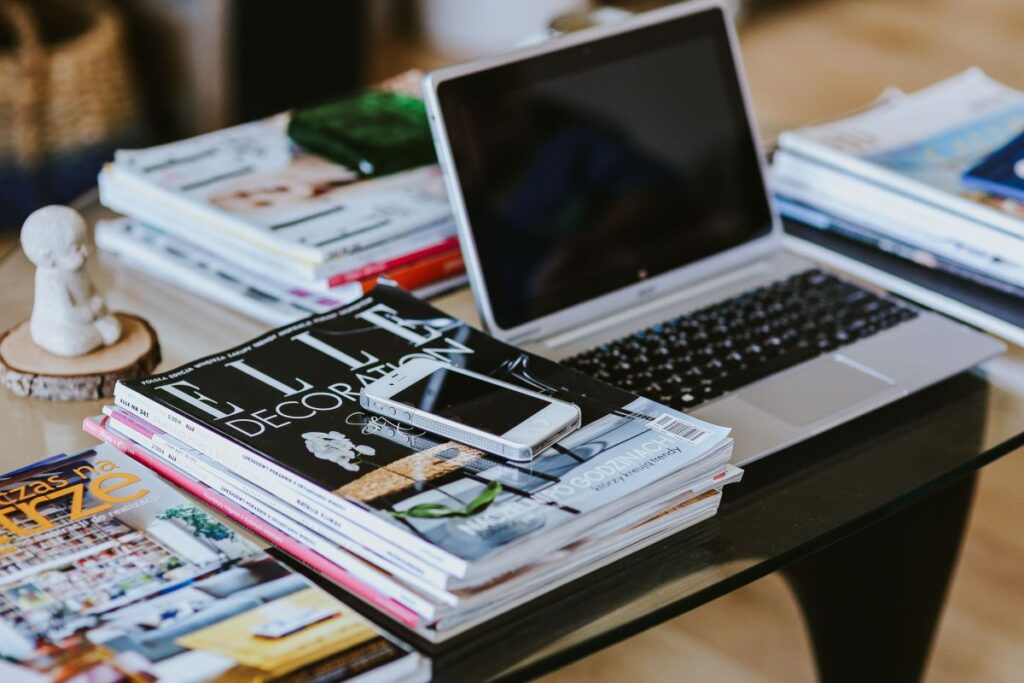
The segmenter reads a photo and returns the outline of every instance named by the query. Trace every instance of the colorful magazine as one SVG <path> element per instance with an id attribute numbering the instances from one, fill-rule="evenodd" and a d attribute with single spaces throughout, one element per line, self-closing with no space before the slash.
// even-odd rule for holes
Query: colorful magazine
<path id="1" fill-rule="evenodd" d="M 103 442 L 111 445 L 154 471 L 162 477 L 262 538 L 280 548 L 307 567 L 369 603 L 403 625 L 415 627 L 423 615 L 407 606 L 407 590 L 403 590 L 393 582 L 374 573 L 365 562 L 333 545 L 327 553 L 314 531 L 294 522 L 300 513 L 280 513 L 282 506 L 261 498 L 247 495 L 252 488 L 241 485 L 231 488 L 224 485 L 223 479 L 199 478 L 196 473 L 188 473 L 179 461 L 158 455 L 150 447 L 152 441 L 105 416 L 86 418 L 83 422 L 84 431 Z"/>
<path id="2" fill-rule="evenodd" d="M 0 671 L 13 681 L 185 681 L 208 680 L 286 681 L 331 680 L 426 680 L 429 676 L 424 659 L 381 633 L 341 603 L 263 553 L 258 547 L 130 458 L 108 446 L 52 458 L 3 476 L 0 491 L 6 507 L 0 539 Z"/>
<path id="3" fill-rule="evenodd" d="M 955 218 L 971 221 L 1014 238 L 1024 237 L 1024 204 L 964 183 L 963 174 L 1024 131 L 1024 93 L 995 81 L 977 69 L 971 69 L 917 92 L 892 96 L 864 112 L 827 123 L 785 132 L 779 137 L 780 148 L 845 173 L 864 182 L 886 188 L 897 195 L 940 209 Z"/>
<path id="4" fill-rule="evenodd" d="M 447 218 L 450 213 L 439 170 L 430 166 L 363 181 L 357 172 L 300 149 L 286 136 L 287 113 L 149 149 L 117 151 L 113 164 L 104 169 L 100 200 L 118 211 L 120 194 L 108 194 L 115 187 L 145 203 L 172 210 L 191 222 L 287 258 L 317 264 Z M 154 221 L 167 231 L 175 226 Z M 203 238 L 195 234 L 181 237 L 194 240 Z"/>
<path id="5" fill-rule="evenodd" d="M 637 506 L 726 471 L 732 444 L 726 428 L 708 424 L 498 341 L 393 287 L 381 286 L 348 306 L 277 330 L 241 346 L 150 378 L 118 384 L 116 405 L 208 456 L 272 495 L 312 515 L 399 566 L 434 577 L 438 569 L 448 576 L 447 588 L 480 584 L 585 536 L 597 527 L 607 534 L 641 521 L 630 516 Z M 397 421 L 366 414 L 358 404 L 358 389 L 411 357 L 427 357 L 454 364 L 578 404 L 584 417 L 582 427 L 527 465 L 506 462 L 465 445 L 437 439 Z"/>
<path id="6" fill-rule="evenodd" d="M 281 549 L 302 563 L 428 640 L 439 643 L 612 562 L 716 514 L 723 487 L 738 480 L 743 472 L 731 466 L 726 472 L 659 499 L 637 505 L 632 517 L 641 521 L 616 533 L 597 533 L 482 586 L 449 592 L 434 588 L 387 563 L 363 547 L 358 553 L 380 568 L 375 576 L 365 564 L 337 545 L 351 545 L 350 539 L 338 539 L 337 532 L 293 507 L 256 488 L 208 458 L 116 409 L 106 408 L 107 417 L 85 419 L 84 430 L 133 457 Z M 410 600 L 409 588 L 395 590 L 392 576 L 407 580 L 426 597 Z"/>

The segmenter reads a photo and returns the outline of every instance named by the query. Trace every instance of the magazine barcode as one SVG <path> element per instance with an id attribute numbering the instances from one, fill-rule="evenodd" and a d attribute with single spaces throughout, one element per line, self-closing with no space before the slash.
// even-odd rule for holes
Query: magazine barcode
<path id="1" fill-rule="evenodd" d="M 664 432 L 680 438 L 690 443 L 695 444 L 699 442 L 710 434 L 710 431 L 692 423 L 680 419 L 667 414 L 662 414 L 650 424 L 656 428 Z"/>

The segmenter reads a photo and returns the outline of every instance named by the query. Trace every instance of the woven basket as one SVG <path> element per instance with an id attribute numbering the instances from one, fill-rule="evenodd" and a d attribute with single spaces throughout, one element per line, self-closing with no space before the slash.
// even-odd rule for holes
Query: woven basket
<path id="1" fill-rule="evenodd" d="M 117 144 L 138 136 L 139 102 L 126 50 L 123 26 L 113 7 L 105 0 L 0 0 L 0 32 L 9 39 L 0 44 L 0 221 L 13 221 L 44 202 L 67 201 L 95 184 L 95 173 Z"/>

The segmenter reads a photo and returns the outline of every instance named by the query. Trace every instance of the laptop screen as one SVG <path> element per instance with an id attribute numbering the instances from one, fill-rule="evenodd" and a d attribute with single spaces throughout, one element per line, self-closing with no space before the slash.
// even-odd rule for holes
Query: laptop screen
<path id="1" fill-rule="evenodd" d="M 663 273 L 769 233 L 772 220 L 721 12 L 711 10 L 441 82 L 437 93 L 496 324 L 507 329 Z"/>

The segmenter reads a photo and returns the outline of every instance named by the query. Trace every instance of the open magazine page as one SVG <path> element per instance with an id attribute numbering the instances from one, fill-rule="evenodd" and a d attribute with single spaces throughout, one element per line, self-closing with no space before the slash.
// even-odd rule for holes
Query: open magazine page
<path id="1" fill-rule="evenodd" d="M 420 561 L 438 566 L 458 577 L 482 579 L 578 538 L 586 530 L 698 476 L 708 476 L 725 470 L 729 448 L 728 429 L 706 423 L 499 342 L 393 287 L 380 287 L 348 307 L 277 330 L 240 347 L 163 374 L 118 385 L 117 405 L 225 464 L 275 495 L 291 496 L 309 512 L 366 533 L 366 545 L 390 543 L 398 561 Z M 358 390 L 413 356 L 435 358 L 579 405 L 583 426 L 529 464 L 506 463 L 467 446 L 434 438 L 402 423 L 363 413 L 358 402 Z M 487 571 L 477 566 L 492 561 Z"/>
<path id="2" fill-rule="evenodd" d="M 120 680 L 186 681 L 203 680 L 308 680 L 311 676 L 329 674 L 333 680 L 350 680 L 372 674 L 376 680 L 424 679 L 421 658 L 383 636 L 350 609 L 269 557 L 255 546 L 127 456 L 104 446 L 78 454 L 53 458 L 2 477 L 0 496 L 8 506 L 0 548 L 0 671 L 13 681 Z"/>

